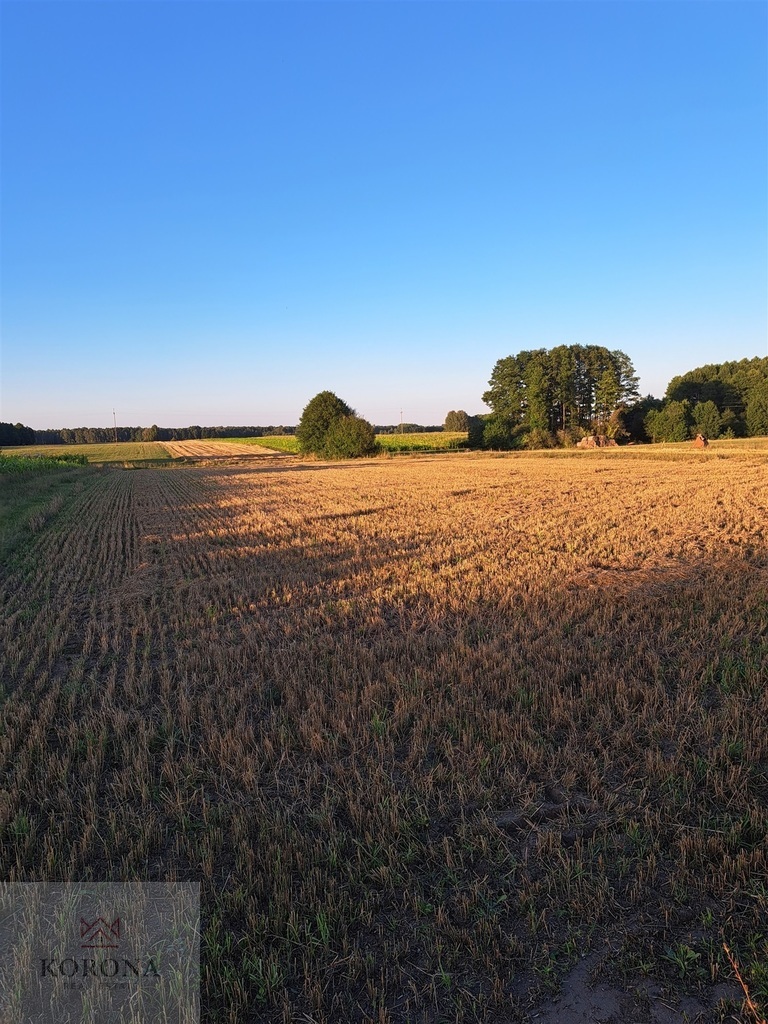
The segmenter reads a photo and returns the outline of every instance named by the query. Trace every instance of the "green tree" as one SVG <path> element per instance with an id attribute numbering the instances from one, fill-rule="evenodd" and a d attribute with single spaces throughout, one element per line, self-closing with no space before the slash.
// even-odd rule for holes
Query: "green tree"
<path id="1" fill-rule="evenodd" d="M 749 436 L 759 436 L 768 435 L 768 381 L 764 381 L 751 390 L 750 397 L 746 409 L 746 423 Z"/>
<path id="2" fill-rule="evenodd" d="M 554 405 L 554 420 L 556 428 L 565 431 L 577 418 L 575 409 L 576 403 L 576 358 L 573 346 L 560 345 L 550 351 L 551 399 Z"/>
<path id="3" fill-rule="evenodd" d="M 595 409 L 597 424 L 601 432 L 605 430 L 606 425 L 612 413 L 618 406 L 621 393 L 621 385 L 618 373 L 615 368 L 609 367 L 604 370 L 595 386 Z"/>
<path id="4" fill-rule="evenodd" d="M 469 426 L 468 422 L 469 418 L 467 414 L 464 410 L 452 410 L 447 413 L 443 429 L 447 432 L 456 432 L 467 431 Z"/>
<path id="5" fill-rule="evenodd" d="M 327 433 L 334 422 L 346 416 L 354 416 L 354 411 L 343 401 L 330 391 L 326 390 L 316 395 L 304 409 L 295 433 L 302 453 L 324 454 Z"/>
<path id="6" fill-rule="evenodd" d="M 539 435 L 549 431 L 549 410 L 551 405 L 550 394 L 550 381 L 548 371 L 547 360 L 539 353 L 534 353 L 527 362 L 524 372 L 525 394 L 525 408 L 523 420 L 526 427 Z"/>
<path id="7" fill-rule="evenodd" d="M 492 414 L 485 419 L 482 435 L 482 446 L 487 449 L 496 450 L 508 450 L 519 447 L 522 428 L 515 425 L 510 418 L 499 414 Z"/>
<path id="8" fill-rule="evenodd" d="M 651 394 L 633 403 L 625 410 L 623 417 L 623 425 L 630 439 L 637 442 L 647 442 L 652 439 L 646 428 L 646 419 L 651 411 L 657 411 L 661 409 L 663 404 L 662 400 L 654 398 Z"/>
<path id="9" fill-rule="evenodd" d="M 677 442 L 686 440 L 690 438 L 690 429 L 693 423 L 690 407 L 688 400 L 678 401 L 669 402 L 660 410 L 651 410 L 647 415 L 645 421 L 645 427 L 653 442 Z"/>
<path id="10" fill-rule="evenodd" d="M 757 357 L 750 359 L 704 365 L 672 379 L 665 394 L 668 400 L 688 399 L 694 406 L 697 402 L 713 401 L 722 415 L 729 407 L 735 414 L 743 414 L 755 390 L 768 380 L 768 357 Z"/>
<path id="11" fill-rule="evenodd" d="M 326 458 L 335 459 L 360 457 L 376 453 L 376 437 L 374 428 L 368 421 L 354 415 L 346 415 L 334 420 L 330 425 L 325 436 L 325 441 L 322 453 Z"/>
<path id="12" fill-rule="evenodd" d="M 17 422 L 15 425 L 8 423 L 0 423 L 0 445 L 31 445 L 36 443 L 36 435 L 34 429 Z"/>
<path id="13" fill-rule="evenodd" d="M 732 408 L 726 408 L 723 412 L 721 418 L 721 437 L 733 438 L 746 436 L 746 425 L 743 417 L 739 416 Z"/>
<path id="14" fill-rule="evenodd" d="M 489 382 L 490 388 L 482 395 L 482 401 L 491 408 L 494 414 L 508 417 L 519 423 L 523 419 L 525 404 L 525 385 L 523 374 L 525 359 L 530 353 L 523 352 L 516 356 L 509 356 L 498 360 L 493 369 Z"/>
<path id="15" fill-rule="evenodd" d="M 486 423 L 488 419 L 488 415 L 469 415 L 468 422 L 468 444 L 470 448 L 483 448 L 483 434 Z"/>
<path id="16" fill-rule="evenodd" d="M 625 353 L 618 349 L 610 353 L 614 369 L 617 375 L 619 387 L 617 406 L 630 406 L 639 400 L 639 379 L 629 358 Z"/>
<path id="17" fill-rule="evenodd" d="M 720 436 L 721 428 L 721 415 L 713 401 L 710 400 L 705 402 L 697 402 L 692 411 L 693 419 L 696 431 L 708 438 L 714 439 Z"/>

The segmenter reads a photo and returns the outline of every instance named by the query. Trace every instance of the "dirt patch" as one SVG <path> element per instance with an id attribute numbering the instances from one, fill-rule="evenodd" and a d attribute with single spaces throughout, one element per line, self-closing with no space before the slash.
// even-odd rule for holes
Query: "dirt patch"
<path id="1" fill-rule="evenodd" d="M 720 984 L 708 989 L 700 996 L 671 997 L 657 984 L 649 979 L 639 979 L 622 990 L 608 983 L 593 979 L 599 968 L 600 955 L 592 954 L 577 964 L 565 978 L 558 994 L 529 1013 L 525 1020 L 537 1024 L 612 1024 L 678 1024 L 686 1020 L 694 1024 L 710 1024 L 714 1021 L 739 1024 L 743 1021 L 739 1008 L 743 1000 L 741 991 L 736 983 Z"/>
<path id="2" fill-rule="evenodd" d="M 287 453 L 256 445 L 248 445 L 236 443 L 189 440 L 183 441 L 164 442 L 165 447 L 174 459 L 186 457 L 212 459 L 226 459 L 234 456 L 241 457 L 263 458 L 265 456 L 279 455 L 283 456 Z"/>

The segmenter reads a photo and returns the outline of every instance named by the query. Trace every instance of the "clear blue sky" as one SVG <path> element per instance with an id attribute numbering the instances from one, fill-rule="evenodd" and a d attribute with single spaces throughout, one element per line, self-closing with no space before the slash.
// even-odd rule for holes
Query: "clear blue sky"
<path id="1" fill-rule="evenodd" d="M 525 349 L 588 342 L 626 351 L 640 374 L 642 391 L 662 395 L 671 376 L 696 366 L 768 353 L 768 5 L 762 2 L 281 2 L 3 2 L 2 7 L 2 419 L 39 428 L 110 424 L 150 425 L 295 423 L 313 394 L 330 388 L 371 421 L 440 423 L 450 408 L 486 411 L 480 399 L 497 358 Z"/>

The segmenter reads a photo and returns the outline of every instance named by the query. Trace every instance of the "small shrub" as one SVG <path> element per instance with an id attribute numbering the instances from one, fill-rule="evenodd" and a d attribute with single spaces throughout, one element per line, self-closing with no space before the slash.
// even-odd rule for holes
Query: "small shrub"
<path id="1" fill-rule="evenodd" d="M 535 428 L 528 432 L 525 438 L 525 447 L 530 450 L 548 449 L 553 447 L 553 437 L 548 431 Z"/>
<path id="2" fill-rule="evenodd" d="M 503 416 L 491 415 L 485 423 L 483 430 L 483 447 L 492 450 L 509 450 L 520 447 L 520 438 L 510 421 Z"/>
<path id="3" fill-rule="evenodd" d="M 354 417 L 354 411 L 331 391 L 323 391 L 314 397 L 304 409 L 296 433 L 300 449 L 303 453 L 324 454 L 327 435 L 332 424 L 343 417 Z"/>
<path id="4" fill-rule="evenodd" d="M 374 428 L 368 421 L 353 415 L 349 415 L 336 420 L 329 427 L 325 437 L 325 442 L 322 453 L 328 459 L 346 458 L 354 458 L 372 454 L 376 452 L 376 438 Z"/>
<path id="5" fill-rule="evenodd" d="M 556 435 L 557 443 L 560 447 L 567 448 L 573 448 L 581 438 L 581 431 L 570 428 L 565 430 L 559 430 Z"/>

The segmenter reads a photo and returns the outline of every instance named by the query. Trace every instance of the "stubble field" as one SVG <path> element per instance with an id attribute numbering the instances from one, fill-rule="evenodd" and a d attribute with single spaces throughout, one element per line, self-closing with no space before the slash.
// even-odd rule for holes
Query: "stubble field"
<path id="1" fill-rule="evenodd" d="M 516 1022 L 558 1011 L 551 1001 L 585 963 L 593 981 L 619 994 L 616 1021 L 695 1020 L 754 1020 L 722 945 L 727 941 L 756 1006 L 768 996 L 768 470 L 761 454 L 678 452 L 594 452 L 565 457 L 452 455 L 330 464 L 275 458 L 242 466 L 83 470 L 50 517 L 4 552 L 0 635 L 2 872 L 5 879 L 200 879 L 203 890 L 203 1007 L 210 1022 Z"/>

